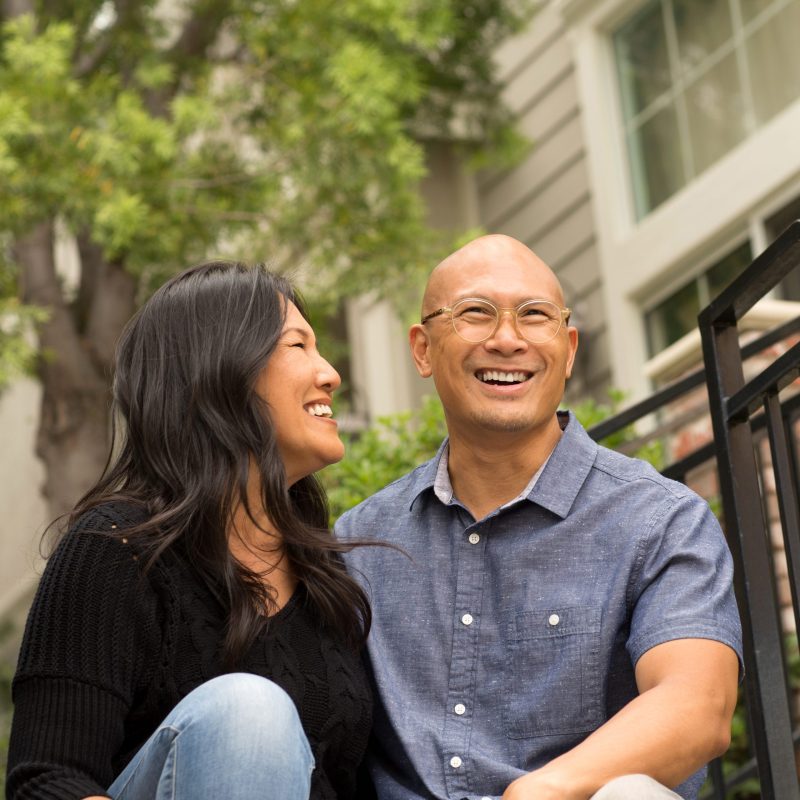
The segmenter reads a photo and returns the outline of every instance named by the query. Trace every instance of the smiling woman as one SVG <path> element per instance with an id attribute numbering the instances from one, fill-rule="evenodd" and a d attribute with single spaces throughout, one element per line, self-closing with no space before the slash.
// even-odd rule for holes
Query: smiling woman
<path id="1" fill-rule="evenodd" d="M 312 473 L 344 456 L 331 406 L 340 377 L 318 352 L 314 333 L 290 284 L 261 266 L 216 262 L 187 269 L 159 289 L 128 325 L 117 347 L 113 407 L 124 424 L 114 461 L 96 486 L 78 503 L 44 573 L 29 619 L 13 687 L 15 709 L 8 764 L 8 797 L 110 797 L 119 799 L 276 796 L 290 800 L 354 797 L 357 770 L 370 728 L 371 700 L 358 652 L 369 628 L 370 613 L 365 594 L 343 569 L 338 545 L 329 532 L 326 497 Z"/>

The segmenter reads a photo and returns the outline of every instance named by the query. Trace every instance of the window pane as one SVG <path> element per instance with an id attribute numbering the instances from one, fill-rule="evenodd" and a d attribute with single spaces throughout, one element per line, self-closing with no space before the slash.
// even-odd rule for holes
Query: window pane
<path id="1" fill-rule="evenodd" d="M 710 268 L 705 275 L 708 283 L 709 302 L 717 297 L 752 261 L 751 247 L 748 241 L 724 257 Z"/>
<path id="2" fill-rule="evenodd" d="M 735 55 L 730 54 L 689 86 L 686 92 L 687 112 L 695 174 L 699 174 L 746 137 L 744 100 Z"/>
<path id="3" fill-rule="evenodd" d="M 746 50 L 752 85 L 756 119 L 760 123 L 767 121 L 800 96 L 800 44 L 798 40 L 800 33 L 800 0 L 791 3 L 770 18 L 746 40 Z"/>
<path id="4" fill-rule="evenodd" d="M 674 106 L 670 105 L 630 134 L 628 138 L 632 170 L 637 216 L 641 217 L 664 201 L 685 184 L 686 180 L 683 170 L 677 119 Z"/>
<path id="5" fill-rule="evenodd" d="M 670 88 L 670 78 L 661 4 L 658 0 L 651 0 L 614 35 L 614 45 L 621 90 L 624 115 L 626 120 L 630 120 Z"/>
<path id="6" fill-rule="evenodd" d="M 697 318 L 700 308 L 696 281 L 693 281 L 669 297 L 646 315 L 646 321 L 648 333 L 648 344 L 651 357 L 659 352 L 696 327 Z"/>
<path id="7" fill-rule="evenodd" d="M 698 65 L 732 38 L 732 23 L 728 0 L 673 0 L 673 6 L 679 49 L 681 69 L 685 71 Z"/>

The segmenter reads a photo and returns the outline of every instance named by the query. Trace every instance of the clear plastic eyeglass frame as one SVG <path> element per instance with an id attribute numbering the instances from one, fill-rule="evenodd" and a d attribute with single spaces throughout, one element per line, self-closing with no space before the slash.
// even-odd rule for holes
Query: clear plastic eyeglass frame
<path id="1" fill-rule="evenodd" d="M 484 298 L 465 298 L 450 306 L 440 308 L 428 314 L 421 319 L 421 325 L 441 315 L 449 315 L 451 323 L 456 334 L 465 341 L 475 344 L 486 341 L 495 335 L 499 327 L 502 315 L 508 313 L 512 315 L 518 334 L 527 341 L 536 344 L 543 344 L 555 338 L 563 325 L 568 324 L 572 309 L 559 306 L 551 301 L 540 299 L 527 300 L 513 308 L 499 308 L 492 302 Z M 519 322 L 530 312 L 533 321 L 529 324 Z"/>

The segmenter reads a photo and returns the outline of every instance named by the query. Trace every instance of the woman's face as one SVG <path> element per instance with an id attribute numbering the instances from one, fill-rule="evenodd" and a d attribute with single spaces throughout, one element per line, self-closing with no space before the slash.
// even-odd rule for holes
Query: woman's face
<path id="1" fill-rule="evenodd" d="M 344 446 L 338 435 L 338 425 L 332 417 L 332 393 L 342 383 L 338 372 L 317 352 L 314 332 L 293 303 L 289 302 L 284 327 L 277 346 L 257 381 L 256 391 L 268 405 L 289 485 L 328 465 L 340 461 L 344 454 Z"/>

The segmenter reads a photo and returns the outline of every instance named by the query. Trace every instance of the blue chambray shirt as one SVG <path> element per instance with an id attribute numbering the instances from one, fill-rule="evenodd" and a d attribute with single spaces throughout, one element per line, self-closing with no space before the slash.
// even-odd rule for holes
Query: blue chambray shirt
<path id="1" fill-rule="evenodd" d="M 383 547 L 360 547 L 345 556 L 349 570 L 363 582 L 372 603 L 374 620 L 368 643 L 368 659 L 377 692 L 374 731 L 369 766 L 380 800 L 498 798 L 510 782 L 575 746 L 637 695 L 633 666 L 647 649 L 676 638 L 708 638 L 727 644 L 741 656 L 741 630 L 732 589 L 732 563 L 723 535 L 707 504 L 684 485 L 666 479 L 649 465 L 596 445 L 571 414 L 563 434 L 545 466 L 519 497 L 476 522 L 453 495 L 446 468 L 447 441 L 435 457 L 344 515 L 335 526 L 342 539 L 374 539 L 399 545 L 408 555 Z M 702 770 L 677 789 L 683 797 L 694 798 L 703 778 Z"/>

